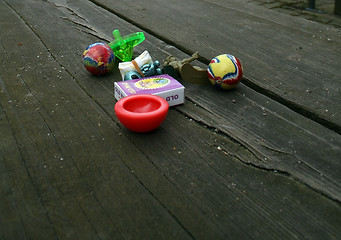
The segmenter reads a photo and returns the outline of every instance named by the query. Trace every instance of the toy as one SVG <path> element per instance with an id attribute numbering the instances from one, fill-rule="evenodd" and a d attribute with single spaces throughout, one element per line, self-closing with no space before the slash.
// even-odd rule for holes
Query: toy
<path id="1" fill-rule="evenodd" d="M 203 85 L 207 84 L 209 83 L 206 69 L 203 69 L 197 66 L 193 66 L 189 63 L 184 63 L 186 64 L 183 64 L 180 70 L 181 77 L 186 81 L 192 84 Z"/>
<path id="2" fill-rule="evenodd" d="M 131 72 L 127 72 L 124 77 L 124 81 L 136 79 L 139 79 L 143 77 L 137 72 L 135 71 L 129 71 Z"/>
<path id="3" fill-rule="evenodd" d="M 173 56 L 168 56 L 164 62 L 164 66 L 170 65 L 171 66 L 176 70 L 180 72 L 181 67 L 186 63 L 189 63 L 199 58 L 198 52 L 195 52 L 192 56 L 186 59 L 184 59 L 180 61 L 178 59 Z"/>
<path id="4" fill-rule="evenodd" d="M 226 90 L 234 88 L 241 80 L 243 75 L 243 71 L 242 66 L 239 60 L 235 57 L 231 55 L 227 54 L 222 54 L 212 59 L 208 67 L 207 71 L 208 77 L 212 85 L 218 88 Z"/>
<path id="5" fill-rule="evenodd" d="M 176 72 L 180 73 L 181 76 L 184 81 L 194 84 L 203 85 L 208 83 L 207 71 L 197 66 L 192 66 L 190 63 L 195 60 L 199 58 L 199 56 L 198 52 L 195 52 L 192 56 L 186 59 L 184 59 L 180 61 L 176 59 L 176 58 L 172 56 L 168 56 L 164 62 L 164 72 L 176 77 Z"/>
<path id="6" fill-rule="evenodd" d="M 128 62 L 120 62 L 118 66 L 119 69 L 122 77 L 122 80 L 128 80 L 128 76 L 132 74 L 126 74 L 132 71 L 133 71 L 142 77 L 143 73 L 140 70 L 141 67 L 147 64 L 151 64 L 154 62 L 153 61 L 148 51 L 146 49 L 145 51 L 133 60 Z"/>
<path id="7" fill-rule="evenodd" d="M 159 75 L 163 74 L 163 73 L 160 67 L 160 62 L 158 61 L 153 61 L 148 51 L 147 50 L 133 60 L 128 62 L 123 62 L 119 63 L 119 68 L 122 78 L 122 80 L 130 80 L 138 78 L 142 78 L 152 76 Z"/>
<path id="8" fill-rule="evenodd" d="M 162 71 L 160 67 L 160 62 L 158 61 L 154 61 L 154 62 L 150 64 L 146 64 L 141 67 L 140 69 L 143 74 L 143 77 L 148 77 L 157 75 L 161 75 L 162 73 Z"/>
<path id="9" fill-rule="evenodd" d="M 114 62 L 115 58 L 114 54 L 110 47 L 107 44 L 99 42 L 97 43 L 91 44 L 91 45 L 87 47 L 83 54 L 83 57 L 84 65 L 87 70 L 94 75 L 103 75 L 110 71 L 114 66 Z"/>
<path id="10" fill-rule="evenodd" d="M 184 91 L 185 87 L 175 79 L 168 75 L 163 74 L 165 75 L 161 75 L 125 81 L 114 82 L 115 98 L 118 100 L 127 96 L 138 94 L 150 94 L 159 96 L 163 98 L 168 102 L 169 106 L 179 105 L 184 103 L 185 99 L 184 95 Z"/>
<path id="11" fill-rule="evenodd" d="M 114 29 L 113 34 L 115 40 L 113 42 L 109 43 L 110 48 L 112 49 L 116 57 L 125 62 L 127 61 L 131 61 L 132 60 L 133 52 L 133 48 L 145 40 L 145 35 L 141 32 L 139 32 L 127 35 L 128 36 L 121 37 L 119 30 L 115 30 Z"/>
<path id="12" fill-rule="evenodd" d="M 160 126 L 160 125 L 166 118 L 169 106 L 166 100 L 158 96 L 147 94 L 137 94 L 125 97 L 119 100 L 115 105 L 115 112 L 118 119 L 125 127 L 133 131 L 138 132 L 148 132 L 153 130 Z"/>
<path id="13" fill-rule="evenodd" d="M 154 63 L 144 65 L 140 68 L 136 65 L 135 67 L 136 71 L 132 71 L 128 72 L 124 75 L 124 79 L 125 81 L 134 79 L 148 77 L 152 76 L 159 75 L 163 74 L 161 68 L 160 70 L 160 65 L 159 61 L 155 61 Z"/>

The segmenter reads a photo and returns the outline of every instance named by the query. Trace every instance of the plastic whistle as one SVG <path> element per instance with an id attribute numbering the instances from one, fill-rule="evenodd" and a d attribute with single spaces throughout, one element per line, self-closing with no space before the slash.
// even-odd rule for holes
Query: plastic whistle
<path id="1" fill-rule="evenodd" d="M 124 62 L 131 61 L 133 56 L 133 48 L 145 40 L 145 36 L 142 32 L 138 32 L 127 35 L 122 37 L 120 34 L 119 29 L 118 31 L 117 29 L 113 31 L 114 41 L 108 44 L 113 51 L 116 57 L 117 57 Z"/>

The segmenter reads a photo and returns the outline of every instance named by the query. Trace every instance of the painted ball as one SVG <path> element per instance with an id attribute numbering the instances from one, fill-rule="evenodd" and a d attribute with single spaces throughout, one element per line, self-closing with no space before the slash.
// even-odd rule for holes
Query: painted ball
<path id="1" fill-rule="evenodd" d="M 241 80 L 243 75 L 243 71 L 241 63 L 237 58 L 231 55 L 227 54 L 222 54 L 212 59 L 209 65 L 207 70 L 209 81 L 216 87 L 224 90 L 228 90 L 234 88 Z"/>
<path id="2" fill-rule="evenodd" d="M 114 62 L 115 58 L 114 54 L 112 50 L 107 44 L 98 42 L 98 43 L 91 44 L 91 45 L 87 47 L 83 54 L 83 59 L 85 68 L 91 73 L 98 76 L 103 75 L 110 71 L 114 66 Z"/>

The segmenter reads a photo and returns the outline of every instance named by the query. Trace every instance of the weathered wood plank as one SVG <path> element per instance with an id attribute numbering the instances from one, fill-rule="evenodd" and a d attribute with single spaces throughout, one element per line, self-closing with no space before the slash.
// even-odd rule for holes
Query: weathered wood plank
<path id="1" fill-rule="evenodd" d="M 324 195 L 297 181 L 295 177 L 276 170 L 278 162 L 273 162 L 274 170 L 252 164 L 257 154 L 259 142 L 251 142 L 264 130 L 267 142 L 277 133 L 269 133 L 278 129 L 271 122 L 282 119 L 275 111 L 266 111 L 274 120 L 267 122 L 267 128 L 261 128 L 257 132 L 244 133 L 258 120 L 264 118 L 262 107 L 272 109 L 264 102 L 269 101 L 272 107 L 276 104 L 244 86 L 227 95 L 208 89 L 187 85 L 186 93 L 188 100 L 184 106 L 171 109 L 167 119 L 160 129 L 149 134 L 136 134 L 123 129 L 113 114 L 112 80 L 120 79 L 117 72 L 101 79 L 90 76 L 83 68 L 80 55 L 86 46 L 98 39 L 109 40 L 114 25 L 125 33 L 140 30 L 87 1 L 68 2 L 60 1 L 49 2 L 23 1 L 8 2 L 22 18 L 17 27 L 25 25 L 5 37 L 0 33 L 0 38 L 7 55 L 16 62 L 21 77 L 27 85 L 15 88 L 17 82 L 12 82 L 18 71 L 7 66 L 13 66 L 13 61 L 6 60 L 6 65 L 0 71 L 2 78 L 14 99 L 21 103 L 28 89 L 39 102 L 25 111 L 17 106 L 12 110 L 6 98 L 8 94 L 1 94 L 2 108 L 10 120 L 2 125 L 15 124 L 15 111 L 25 120 L 25 124 L 16 124 L 22 127 L 23 133 L 15 129 L 7 134 L 23 139 L 30 135 L 31 141 L 22 140 L 17 145 L 26 150 L 22 158 L 30 161 L 29 173 L 38 192 L 27 191 L 47 207 L 41 212 L 52 218 L 45 232 L 50 237 L 53 230 L 58 237 L 73 236 L 133 238 L 193 238 L 216 239 L 255 237 L 260 236 L 265 239 L 289 237 L 319 239 L 340 237 L 340 203 L 329 198 L 337 198 L 337 192 Z M 215 99 L 216 106 L 222 115 L 234 115 L 224 105 L 233 99 L 238 103 L 254 103 L 261 116 L 254 121 L 248 120 L 246 126 L 234 127 L 230 120 L 222 119 L 212 106 Z M 137 51 L 147 48 L 159 60 L 170 52 L 181 58 L 184 54 L 147 34 L 147 40 Z M 8 222 L 1 226 L 0 232 L 6 237 L 29 222 L 19 222 L 19 215 L 28 218 L 32 212 L 39 212 L 27 202 L 25 205 L 28 211 L 9 213 L 2 207 L 0 211 L 13 219 L 11 231 L 7 231 Z M 301 125 L 295 120 L 296 114 L 283 107 L 278 110 L 276 105 L 276 111 L 292 114 L 292 122 L 296 130 L 307 129 L 316 135 L 314 124 L 307 120 Z M 37 228 L 33 228 L 27 238 L 39 235 Z M 36 59 L 35 51 L 43 53 L 45 60 Z M 32 121 L 24 116 L 26 112 L 35 113 Z M 5 174 L 6 182 L 13 182 L 13 175 Z M 323 130 L 325 136 L 339 136 L 327 130 Z M 330 142 L 322 145 L 331 151 L 333 146 Z M 39 63 L 44 64 L 45 70 L 35 68 Z M 52 168 L 42 175 L 45 165 Z M 337 166 L 329 171 L 333 174 L 338 171 Z M 42 132 L 30 126 L 41 126 Z M 19 176 L 20 172 L 13 168 L 13 172 Z M 212 100 L 203 103 L 206 96 Z M 11 200 L 21 201 L 15 195 Z M 54 154 L 64 159 L 54 159 Z M 16 46 L 19 39 L 23 46 Z M 9 202 L 8 197 L 0 200 Z M 19 157 L 16 162 L 23 163 Z M 68 227 L 63 221 L 71 223 Z M 79 218 L 78 224 L 72 223 Z M 43 219 L 45 225 L 49 219 Z M 27 63 L 27 68 L 20 70 Z M 44 74 L 50 79 L 43 79 Z M 45 14 L 34 14 L 38 11 Z"/>
<path id="2" fill-rule="evenodd" d="M 307 206 L 297 206 L 298 202 L 312 203 L 320 195 L 303 185 L 291 184 L 296 181 L 285 173 L 271 169 L 255 168 L 247 162 L 255 158 L 251 153 L 246 151 L 242 145 L 232 141 L 222 134 L 212 129 L 203 128 L 199 129 L 193 126 L 193 120 L 189 118 L 184 119 L 175 114 L 170 114 L 166 121 L 178 122 L 179 126 L 165 123 L 164 128 L 169 130 L 167 135 L 159 132 L 154 133 L 163 149 L 157 153 L 152 149 L 148 149 L 144 147 L 146 140 L 145 136 L 135 136 L 135 144 L 144 149 L 147 156 L 158 168 L 180 188 L 195 198 L 194 204 L 200 203 L 204 212 L 210 213 L 210 220 L 225 233 L 224 238 L 258 237 L 269 239 L 285 237 L 292 238 L 296 236 L 312 238 L 339 236 L 340 232 L 333 227 L 324 233 L 319 225 L 324 220 L 318 217 L 319 213 L 312 213 Z M 323 202 L 318 201 L 314 203 L 320 206 L 322 211 L 329 209 L 332 205 L 339 206 L 337 202 L 324 205 Z M 341 215 L 337 213 L 333 214 L 329 212 L 328 217 L 333 218 L 337 221 L 341 220 Z M 179 125 L 191 131 L 191 136 L 184 136 Z M 311 214 L 320 219 L 314 223 L 309 220 Z M 187 102 L 185 106 L 197 108 Z M 170 156 L 174 156 L 171 161 L 166 161 Z M 273 223 L 273 219 L 278 219 L 278 223 Z M 175 137 L 168 138 L 174 132 Z M 247 161 L 241 166 L 240 161 Z M 299 201 L 293 203 L 293 199 Z M 131 134 L 132 138 L 136 134 Z"/>
<path id="3" fill-rule="evenodd" d="M 255 158 L 247 159 L 246 163 L 267 169 L 282 171 L 306 183 L 314 188 L 327 194 L 335 199 L 340 200 L 340 170 L 341 166 L 338 160 L 340 156 L 340 136 L 297 114 L 280 105 L 265 98 L 257 93 L 246 88 L 235 92 L 236 94 L 229 96 L 206 89 L 203 91 L 195 87 L 189 97 L 196 105 L 196 112 L 191 108 L 184 107 L 178 109 L 188 116 L 199 122 L 224 133 L 243 145 L 255 154 Z M 219 98 L 211 98 L 214 93 Z M 259 103 L 265 103 L 263 106 Z"/>
<path id="4" fill-rule="evenodd" d="M 120 136 L 120 129 L 112 120 L 79 86 L 70 75 L 54 58 L 41 40 L 23 20 L 3 2 L 1 2 L 1 29 L 7 30 L 1 32 L 1 96 L 2 116 L 1 121 L 7 131 L 2 130 L 1 149 L 1 193 L 1 238 L 38 238 L 43 236 L 47 238 L 95 238 L 108 237 L 127 238 L 175 236 L 186 238 L 187 234 L 184 230 L 158 201 L 149 192 L 134 175 L 124 162 L 126 152 L 130 152 L 134 157 L 134 161 L 146 161 L 145 155 L 129 144 L 124 136 Z M 39 5 L 30 5 L 41 11 L 48 10 Z M 155 230 L 149 231 L 150 226 Z M 9 216 L 5 220 L 2 216 Z"/>
<path id="5" fill-rule="evenodd" d="M 257 166 L 274 169 L 292 174 L 296 178 L 331 196 L 335 199 L 341 200 L 340 190 L 340 177 L 339 170 L 331 171 L 329 169 L 340 169 L 339 157 L 340 153 L 340 136 L 311 122 L 277 103 L 250 90 L 241 86 L 232 94 L 217 92 L 212 89 L 208 92 L 206 87 L 199 88 L 187 85 L 187 97 L 206 110 L 197 116 L 191 111 L 185 113 L 191 117 L 228 134 L 253 150 L 258 157 L 249 162 Z M 181 21 L 174 21 L 174 25 L 156 29 L 149 21 L 168 16 L 167 21 L 171 20 L 174 16 L 165 12 L 173 8 L 179 8 L 177 13 L 187 10 L 181 10 L 181 5 L 170 4 L 170 8 L 164 8 L 164 3 L 159 1 L 155 8 L 160 8 L 159 14 L 154 14 L 145 15 L 139 11 L 135 14 L 128 14 L 129 18 L 135 23 L 154 31 L 157 36 L 169 37 L 170 41 L 187 35 L 179 30 L 179 34 L 173 33 L 172 37 L 169 36 L 168 28 L 172 30 L 175 25 L 179 25 Z M 129 2 L 124 6 L 112 9 L 115 5 L 105 5 L 114 12 L 119 12 L 121 17 L 123 11 L 119 11 L 120 8 L 130 8 L 134 9 L 139 5 L 133 6 Z M 313 27 L 305 27 L 302 31 L 306 35 L 323 28 L 313 23 Z M 283 23 L 286 29 L 296 29 L 289 33 L 294 37 L 293 33 L 297 33 L 299 30 L 297 22 L 290 27 L 289 23 Z M 197 10 L 190 13 L 193 18 L 200 14 L 199 6 Z M 187 47 L 186 42 L 189 38 L 183 39 L 177 43 Z M 326 146 L 322 152 L 318 146 L 322 145 Z M 338 34 L 338 31 L 330 30 L 331 34 Z M 231 8 L 237 11 L 235 3 Z M 135 21 L 137 17 L 141 17 L 140 21 Z M 269 17 L 265 17 L 267 21 L 271 23 Z M 262 31 L 273 31 L 267 28 Z M 244 51 L 248 54 L 255 51 Z M 277 18 L 274 22 L 279 26 Z M 201 40 L 198 44 L 205 45 Z M 154 16 L 146 19 L 147 15 Z M 237 49 L 242 53 L 244 49 Z M 255 18 L 254 13 L 249 15 Z M 186 15 L 181 15 L 180 20 Z M 152 11 L 148 9 L 141 11 Z M 161 21 L 155 25 L 165 22 Z M 206 24 L 201 24 L 204 28 Z M 260 34 L 260 38 L 265 37 Z M 333 90 L 338 91 L 338 87 Z M 300 135 L 295 134 L 300 131 Z M 311 84 L 315 84 L 313 80 Z"/>
<path id="6" fill-rule="evenodd" d="M 259 157 L 247 161 L 257 166 L 286 172 L 296 178 L 314 188 L 327 194 L 334 199 L 340 200 L 340 163 L 334 159 L 339 159 L 340 151 L 340 136 L 298 115 L 268 98 L 262 96 L 243 86 L 239 87 L 233 94 L 228 94 L 214 91 L 213 89 L 204 87 L 200 88 L 187 85 L 187 96 L 196 103 L 206 109 L 206 113 L 201 112 L 198 117 L 195 112 L 185 112 L 191 117 L 210 126 L 230 135 L 255 153 Z M 87 18 L 88 23 L 83 24 L 98 24 L 102 19 L 96 18 L 96 13 L 95 16 Z M 103 102 L 103 106 L 107 106 L 108 111 L 110 111 L 111 103 Z M 94 98 L 102 97 L 104 95 L 97 93 L 93 93 Z M 109 28 L 107 36 L 103 35 L 107 40 L 111 39 Z M 103 33 L 107 27 L 103 27 L 99 32 Z M 82 85 L 86 86 L 88 81 L 83 81 Z M 324 150 L 323 152 L 316 146 L 321 146 Z M 295 134 L 300 131 L 301 137 Z M 153 55 L 160 56 L 156 51 Z M 87 13 L 77 13 L 83 16 Z M 52 32 L 51 33 L 46 36 L 54 36 Z M 161 44 L 155 41 L 154 45 Z M 52 31 L 47 28 L 44 31 Z M 213 110 L 214 114 L 206 114 L 212 112 Z M 154 49 L 151 46 L 147 49 Z M 76 18 L 76 22 L 80 20 Z"/>
<path id="7" fill-rule="evenodd" d="M 285 105 L 340 133 L 341 127 L 340 93 L 341 81 L 340 63 L 341 55 L 341 31 L 332 27 L 327 27 L 314 23 L 307 24 L 307 20 L 299 19 L 292 20 L 293 16 L 287 16 L 250 4 L 245 1 L 223 1 L 219 0 L 209 1 L 200 0 L 182 1 L 177 0 L 167 1 L 124 1 L 96 0 L 96 2 L 129 21 L 188 52 L 198 51 L 206 63 L 215 56 L 225 52 L 233 54 L 239 57 L 243 63 L 246 78 L 244 82 Z M 315 26 L 305 28 L 308 24 Z"/>

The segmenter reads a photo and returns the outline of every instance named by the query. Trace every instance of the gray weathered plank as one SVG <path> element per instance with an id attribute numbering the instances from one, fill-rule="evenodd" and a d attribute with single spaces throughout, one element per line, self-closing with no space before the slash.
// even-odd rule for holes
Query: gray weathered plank
<path id="1" fill-rule="evenodd" d="M 341 54 L 341 32 L 337 29 L 279 13 L 250 4 L 246 1 L 196 0 L 182 1 L 178 0 L 148 1 L 125 1 L 95 0 L 111 11 L 157 36 L 162 38 L 188 52 L 198 51 L 206 63 L 215 56 L 224 53 L 230 53 L 240 58 L 243 64 L 246 78 L 244 82 L 294 110 L 340 133 L 341 129 L 341 100 L 340 96 L 341 80 L 340 64 Z"/>
<path id="2" fill-rule="evenodd" d="M 340 164 L 337 160 L 340 155 L 340 136 L 298 115 L 270 99 L 266 98 L 243 86 L 240 86 L 233 95 L 215 91 L 206 87 L 198 88 L 199 87 L 188 86 L 189 90 L 187 96 L 200 106 L 205 109 L 207 113 L 213 112 L 213 114 L 208 114 L 196 116 L 194 113 L 186 113 L 198 121 L 203 122 L 228 134 L 253 150 L 258 157 L 249 162 L 257 166 L 286 172 L 296 178 L 325 193 L 336 199 L 341 200 L 340 190 L 340 173 L 339 175 Z M 315 31 L 322 28 L 314 26 L 310 29 L 306 27 L 304 31 Z M 148 25 L 149 17 L 138 23 L 141 25 Z M 324 151 L 320 151 L 319 146 L 323 146 Z M 169 11 L 163 8 L 159 11 Z M 291 26 L 284 25 L 287 29 Z M 130 7 L 129 2 L 126 7 Z M 201 45 L 205 43 L 199 41 Z M 233 104 L 235 100 L 238 104 Z M 300 131 L 300 135 L 295 134 Z M 158 14 L 154 17 L 160 17 Z M 233 109 L 232 114 L 229 112 Z M 173 24 L 181 24 L 177 22 Z"/>
<path id="3" fill-rule="evenodd" d="M 21 141 L 14 145 L 22 148 L 24 155 L 20 157 L 17 150 L 13 150 L 14 159 L 6 155 L 5 168 L 3 188 L 10 192 L 15 185 L 14 176 L 24 175 L 20 179 L 25 185 L 16 185 L 19 191 L 27 188 L 26 194 L 36 205 L 25 202 L 22 209 L 10 213 L 2 206 L 0 211 L 13 220 L 1 226 L 0 233 L 4 236 L 15 236 L 18 229 L 25 227 L 29 232 L 21 231 L 28 237 L 39 236 L 39 230 L 33 226 L 38 220 L 30 217 L 45 214 L 45 218 L 39 220 L 41 224 L 47 224 L 44 230 L 47 236 L 67 237 L 78 236 L 104 238 L 173 238 L 190 238 L 218 239 L 243 237 L 271 239 L 283 237 L 314 238 L 337 238 L 340 234 L 340 205 L 338 200 L 338 191 L 325 192 L 309 182 L 298 182 L 295 175 L 276 170 L 286 158 L 276 162 L 271 153 L 269 161 L 275 169 L 257 164 L 258 156 L 271 148 L 280 154 L 288 149 L 277 149 L 276 143 L 252 142 L 264 130 L 261 140 L 270 141 L 276 134 L 277 126 L 271 122 L 284 123 L 283 115 L 290 114 L 291 130 L 312 131 L 311 135 L 299 134 L 294 140 L 302 136 L 316 137 L 316 131 L 320 129 L 312 122 L 243 86 L 227 95 L 212 89 L 186 85 L 187 102 L 184 106 L 173 108 L 161 128 L 149 134 L 135 134 L 120 127 L 113 113 L 112 81 L 119 79 L 117 71 L 104 78 L 94 78 L 84 70 L 80 56 L 85 47 L 95 40 L 109 40 L 113 25 L 126 33 L 140 30 L 87 1 L 63 2 L 10 1 L 10 5 L 16 10 L 22 21 L 9 9 L 5 9 L 16 21 L 2 21 L 3 25 L 18 22 L 13 30 L 0 34 L 3 48 L 0 55 L 11 56 L 11 60 L 7 59 L 0 72 L 3 84 L 9 92 L 1 95 L 2 110 L 9 120 L 0 122 L 5 127 L 12 124 L 19 127 L 5 133 L 14 136 Z M 155 57 L 160 59 L 170 53 L 182 58 L 184 54 L 146 33 L 147 40 L 137 51 L 147 48 Z M 247 102 L 254 103 L 253 116 L 246 124 L 237 126 L 228 118 L 222 119 L 221 115 L 232 115 L 238 106 Z M 27 171 L 8 167 L 15 162 L 22 165 L 22 159 L 29 160 L 31 181 L 26 183 Z M 13 193 L 0 201 L 21 203 L 20 196 Z M 28 107 L 17 104 L 24 102 L 28 90 L 38 102 L 28 99 Z M 326 151 L 337 152 L 331 142 L 321 142 Z M 322 128 L 323 136 L 333 136 L 338 144 L 339 139 L 337 134 Z M 339 169 L 336 165 L 326 173 L 335 175 Z M 253 131 L 253 123 L 268 125 Z M 6 150 L 13 146 L 14 140 L 10 138 Z M 9 95 L 13 98 L 18 106 L 7 101 Z M 264 110 L 270 117 L 269 122 L 264 121 Z M 18 113 L 23 123 L 18 123 L 14 113 Z M 313 177 L 309 180 L 316 180 L 321 187 L 322 180 Z M 32 114 L 32 120 L 24 116 L 27 112 Z M 327 161 L 317 156 L 314 160 Z M 41 130 L 33 128 L 42 125 Z M 13 64 L 19 68 L 13 70 Z M 312 146 L 309 142 L 304 147 Z M 302 159 L 307 162 L 310 157 Z"/>
<path id="4" fill-rule="evenodd" d="M 1 2 L 1 28 L 5 30 L 1 32 L 1 108 L 2 116 L 1 121 L 5 131 L 1 130 L 1 202 L 0 206 L 1 216 L 1 238 L 29 238 L 100 238 L 104 237 L 121 238 L 159 237 L 176 235 L 186 238 L 187 234 L 184 230 L 159 202 L 149 192 L 134 175 L 124 161 L 128 152 L 134 156 L 134 161 L 143 161 L 147 160 L 143 153 L 130 145 L 125 136 L 120 135 L 120 128 L 80 87 L 72 77 L 58 61 L 34 31 L 34 26 L 27 23 L 3 2 Z M 30 5 L 36 10 L 48 13 L 49 8 L 42 7 L 41 2 Z M 149 226 L 158 230 L 149 231 Z M 45 16 L 51 17 L 51 12 Z M 149 173 L 153 176 L 151 168 Z"/>
<path id="5" fill-rule="evenodd" d="M 253 150 L 258 157 L 252 160 L 251 163 L 261 167 L 287 172 L 302 181 L 307 183 L 311 186 L 331 195 L 335 199 L 340 200 L 340 162 L 338 161 L 340 154 L 340 136 L 304 118 L 266 97 L 262 96 L 241 85 L 233 94 L 218 92 L 206 87 L 195 87 L 188 85 L 188 97 L 205 110 L 197 116 L 191 112 L 186 112 L 189 116 L 224 132 L 241 142 Z M 133 4 L 129 1 L 124 5 L 117 6 L 113 4 L 105 6 L 121 16 L 136 8 L 142 10 L 132 14 L 126 14 L 126 18 L 156 34 L 165 37 L 169 42 L 179 39 L 176 44 L 183 48 L 188 47 L 193 38 L 189 38 L 187 28 L 182 33 L 180 26 L 184 17 L 188 17 L 186 26 L 191 26 L 191 21 L 199 16 L 203 18 L 193 23 L 204 20 L 204 16 L 211 16 L 214 14 L 200 14 L 202 9 L 214 9 L 211 11 L 221 11 L 212 6 L 205 8 L 201 7 L 202 1 L 196 1 L 198 6 L 193 6 L 194 10 L 189 13 L 190 17 L 184 14 L 179 14 L 187 10 L 181 3 L 175 5 L 176 1 L 169 2 L 169 8 L 164 7 L 165 2 L 161 1 L 149 8 L 138 7 L 144 2 Z M 279 26 L 274 30 L 280 30 L 278 34 L 292 36 L 294 41 L 298 41 L 295 35 L 299 32 L 306 36 L 317 33 L 316 48 L 320 54 L 325 46 L 320 40 L 320 34 L 328 32 L 335 38 L 340 32 L 314 23 L 310 26 L 305 20 L 301 21 L 297 19 L 287 23 L 285 16 L 280 15 L 278 20 L 273 14 L 269 16 L 263 15 L 257 16 L 269 26 Z M 196 48 L 196 44 L 202 45 L 201 51 L 207 48 L 209 40 L 215 43 L 214 48 L 226 48 L 225 43 L 216 43 L 216 38 L 198 38 L 190 47 Z M 223 7 L 231 8 L 230 11 L 245 11 L 251 19 L 244 21 L 250 21 L 256 17 L 255 13 L 251 11 L 251 6 L 238 10 L 239 2 L 231 5 L 226 3 Z M 257 36 L 260 44 L 266 32 L 275 31 L 270 27 L 264 27 Z M 208 22 L 195 25 L 189 32 L 199 36 L 199 31 L 194 33 L 196 26 L 205 28 L 213 22 Z M 244 48 L 235 49 L 241 54 L 247 54 L 251 56 L 256 50 L 248 50 Z M 331 51 L 327 49 L 323 53 L 326 57 L 330 55 L 335 59 L 334 68 L 339 61 Z M 236 44 L 240 42 L 238 36 L 225 36 Z M 300 87 L 307 87 L 318 82 L 309 78 L 310 83 L 305 82 Z M 278 68 L 292 68 L 282 61 Z M 283 52 L 284 47 L 276 45 L 280 53 L 287 54 L 287 51 Z M 167 27 L 161 27 L 157 24 L 167 24 L 170 20 L 174 22 Z M 335 95 L 330 100 L 334 101 L 337 97 L 338 88 L 334 87 Z M 292 88 L 297 86 L 288 80 L 287 87 Z M 320 101 L 320 97 L 314 96 L 308 101 Z M 255 12 L 265 14 L 267 11 L 256 8 Z M 300 29 L 297 25 L 301 22 L 307 25 Z M 166 14 L 174 8 L 177 8 L 173 12 L 178 14 Z M 278 74 L 274 76 L 275 82 L 282 70 L 278 70 Z M 314 61 L 314 58 L 307 56 L 307 61 Z M 262 76 L 264 75 L 262 68 L 258 68 Z M 178 29 L 179 33 L 175 35 L 174 28 Z M 245 74 L 250 73 L 250 69 L 245 69 Z M 331 83 L 332 84 L 340 84 L 338 80 Z M 155 9 L 155 14 L 147 13 Z M 242 41 L 252 41 L 243 37 Z M 329 81 L 327 77 L 323 77 L 323 81 Z M 312 104 L 314 109 L 318 109 L 317 105 Z M 132 8 L 124 13 L 125 8 Z M 160 8 L 157 15 L 155 8 Z M 214 3 L 222 5 L 223 1 Z M 335 108 L 340 109 L 336 103 Z M 320 151 L 322 144 L 324 150 Z M 106 1 L 100 1 L 103 5 Z M 150 23 L 155 20 L 155 24 Z"/>

